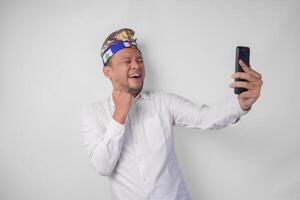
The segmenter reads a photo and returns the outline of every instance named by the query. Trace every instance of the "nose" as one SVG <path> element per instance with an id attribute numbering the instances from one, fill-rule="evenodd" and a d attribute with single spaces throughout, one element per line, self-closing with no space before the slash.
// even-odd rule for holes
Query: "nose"
<path id="1" fill-rule="evenodd" d="M 141 68 L 140 64 L 138 63 L 140 62 L 138 62 L 134 60 L 135 61 L 132 61 L 131 69 L 137 69 Z"/>

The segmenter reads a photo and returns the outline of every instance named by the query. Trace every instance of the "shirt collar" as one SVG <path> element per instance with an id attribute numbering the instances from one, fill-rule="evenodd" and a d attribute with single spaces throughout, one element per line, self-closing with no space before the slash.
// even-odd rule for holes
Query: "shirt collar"
<path id="1" fill-rule="evenodd" d="M 136 99 L 140 97 L 144 99 L 149 99 L 149 97 L 147 91 L 142 90 L 135 98 Z"/>
<path id="2" fill-rule="evenodd" d="M 149 96 L 148 91 L 144 91 L 142 88 L 142 91 L 134 98 L 134 102 L 138 99 L 140 98 L 145 100 L 149 99 Z M 109 98 L 111 103 L 113 107 L 115 106 L 112 95 L 112 93 L 111 93 Z"/>

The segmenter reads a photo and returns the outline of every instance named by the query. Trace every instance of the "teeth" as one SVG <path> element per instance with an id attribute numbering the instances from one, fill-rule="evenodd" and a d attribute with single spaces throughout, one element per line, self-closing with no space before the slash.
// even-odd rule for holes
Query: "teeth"
<path id="1" fill-rule="evenodd" d="M 130 75 L 129 78 L 135 77 L 139 77 L 141 75 L 137 74 L 132 74 L 134 75 Z"/>

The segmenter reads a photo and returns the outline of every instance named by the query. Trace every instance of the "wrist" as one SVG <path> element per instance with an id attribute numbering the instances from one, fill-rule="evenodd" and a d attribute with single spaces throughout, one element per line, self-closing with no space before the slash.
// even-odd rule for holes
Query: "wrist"
<path id="1" fill-rule="evenodd" d="M 112 114 L 114 115 L 112 116 L 114 120 L 118 121 L 119 123 L 124 124 L 126 119 L 126 116 L 128 115 L 124 114 L 120 113 L 122 112 L 116 111 Z"/>
<path id="2" fill-rule="evenodd" d="M 250 107 L 242 107 L 241 105 L 241 109 L 244 111 L 249 111 L 251 109 L 251 105 Z"/>

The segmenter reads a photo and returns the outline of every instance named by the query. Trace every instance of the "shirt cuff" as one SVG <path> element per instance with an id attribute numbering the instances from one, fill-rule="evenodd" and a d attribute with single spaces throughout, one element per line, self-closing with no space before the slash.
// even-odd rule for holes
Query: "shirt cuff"
<path id="1" fill-rule="evenodd" d="M 236 113 L 238 117 L 242 116 L 248 113 L 251 109 L 247 111 L 244 111 L 241 107 L 239 103 L 239 101 L 237 97 L 234 97 L 231 102 L 231 109 L 234 110 L 232 111 Z"/>
<path id="2" fill-rule="evenodd" d="M 115 120 L 116 119 L 111 118 L 111 120 L 110 120 L 107 128 L 107 132 L 111 134 L 114 137 L 121 137 L 123 134 L 125 129 L 125 125 L 120 123 Z"/>
<path id="3" fill-rule="evenodd" d="M 231 112 L 235 113 L 233 115 L 235 119 L 235 120 L 231 125 L 231 126 L 235 126 L 240 120 L 242 116 L 248 113 L 251 109 L 247 111 L 244 111 L 241 107 L 239 103 L 239 101 L 237 97 L 235 96 L 229 101 L 230 105 L 230 112 Z"/>

